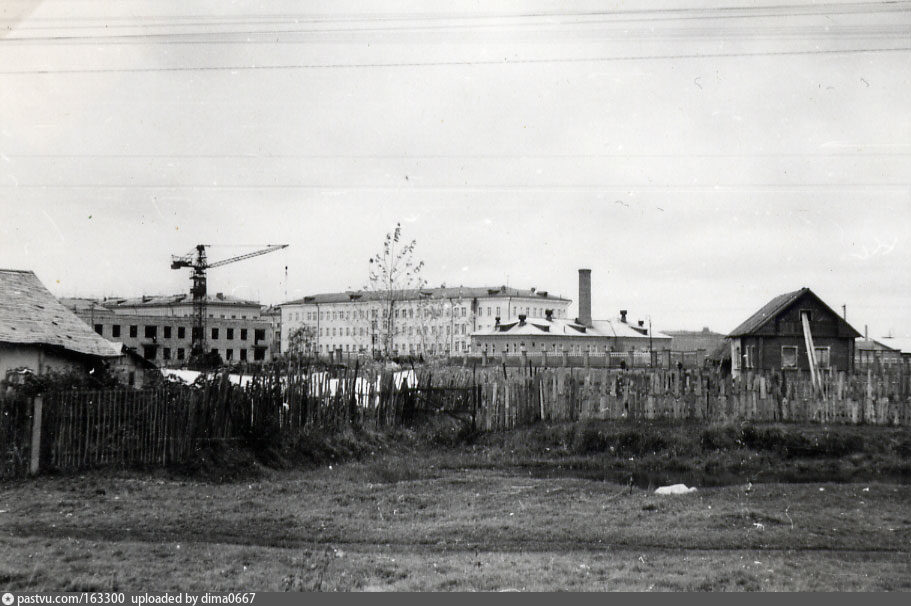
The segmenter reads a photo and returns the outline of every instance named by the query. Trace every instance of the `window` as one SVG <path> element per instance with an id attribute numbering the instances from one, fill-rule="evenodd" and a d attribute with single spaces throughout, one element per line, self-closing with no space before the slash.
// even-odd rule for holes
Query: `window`
<path id="1" fill-rule="evenodd" d="M 170 326 L 167 326 L 163 327 L 163 337 L 166 339 L 170 339 L 172 336 L 172 329 Z"/>
<path id="2" fill-rule="evenodd" d="M 95 332 L 100 335 L 103 335 L 103 325 L 101 324 L 95 324 L 94 327 Z"/>
<path id="3" fill-rule="evenodd" d="M 240 332 L 240 340 L 245 341 L 247 340 L 247 329 L 241 329 Z"/>
<path id="4" fill-rule="evenodd" d="M 240 360 L 242 361 L 246 361 L 247 359 L 247 350 L 242 348 L 239 352 Z"/>
<path id="5" fill-rule="evenodd" d="M 265 351 L 264 349 L 255 349 L 254 352 L 254 361 L 264 361 Z"/>
<path id="6" fill-rule="evenodd" d="M 232 328 L 227 328 L 226 331 L 226 339 L 231 340 L 233 340 L 234 336 L 234 329 Z"/>
<path id="7" fill-rule="evenodd" d="M 162 356 L 164 360 L 170 360 L 171 358 L 171 349 L 169 348 L 163 348 L 163 356 Z"/>
<path id="8" fill-rule="evenodd" d="M 782 368 L 798 368 L 798 347 L 794 346 L 783 346 L 781 349 Z"/>
<path id="9" fill-rule="evenodd" d="M 143 357 L 147 360 L 155 360 L 156 347 L 155 345 L 143 345 Z"/>
<path id="10" fill-rule="evenodd" d="M 756 345 L 749 345 L 745 347 L 743 368 L 749 369 L 756 368 Z"/>
<path id="11" fill-rule="evenodd" d="M 211 331 L 211 337 L 214 341 L 215 340 L 219 338 L 219 329 L 217 328 L 212 328 Z"/>
<path id="12" fill-rule="evenodd" d="M 183 348 L 178 348 L 177 351 L 177 359 L 182 361 L 185 357 L 185 349 Z"/>
<path id="13" fill-rule="evenodd" d="M 129 330 L 129 336 L 132 338 L 137 338 L 138 334 L 138 326 L 134 325 L 130 325 Z"/>
<path id="14" fill-rule="evenodd" d="M 178 339 L 184 339 L 186 335 L 185 327 L 180 326 L 182 327 L 178 327 L 177 331 L 177 335 Z"/>
<path id="15" fill-rule="evenodd" d="M 150 326 L 148 325 L 144 327 L 144 334 L 145 338 L 157 338 L 157 326 Z"/>
<path id="16" fill-rule="evenodd" d="M 218 355 L 218 351 L 216 348 L 212 348 L 214 349 L 211 349 L 211 354 L 214 356 Z"/>
<path id="17" fill-rule="evenodd" d="M 814 352 L 816 359 L 818 367 L 823 368 L 828 368 L 830 364 L 830 347 L 814 347 Z"/>
<path id="18" fill-rule="evenodd" d="M 120 337 L 121 333 L 121 329 L 120 325 L 116 324 L 112 326 L 112 337 Z"/>
<path id="19" fill-rule="evenodd" d="M 226 360 L 231 361 L 229 360 L 233 360 L 233 353 L 234 353 L 233 349 L 227 349 L 226 352 Z"/>

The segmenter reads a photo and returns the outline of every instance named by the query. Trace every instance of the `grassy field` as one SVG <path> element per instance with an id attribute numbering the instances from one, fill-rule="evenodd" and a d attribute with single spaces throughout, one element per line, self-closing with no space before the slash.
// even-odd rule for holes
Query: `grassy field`
<path id="1" fill-rule="evenodd" d="M 866 428 L 813 437 L 821 428 L 759 428 L 760 437 L 719 429 L 733 443 L 706 442 L 704 429 L 678 431 L 663 444 L 642 442 L 623 446 L 628 427 L 588 425 L 538 428 L 448 444 L 445 432 L 419 443 L 410 436 L 356 436 L 306 445 L 309 467 L 290 461 L 290 452 L 271 452 L 255 462 L 211 452 L 205 466 L 165 472 L 94 472 L 76 477 L 50 477 L 0 484 L 0 590 L 517 590 L 910 590 L 911 582 L 911 488 L 901 474 L 907 431 Z M 777 472 L 846 473 L 837 463 L 845 460 L 871 477 L 852 471 L 848 481 L 749 481 L 755 465 L 772 463 Z M 702 485 L 695 494 L 661 498 L 641 484 L 700 470 L 705 479 L 728 478 L 727 485 Z M 230 471 L 228 482 L 201 481 L 212 467 Z M 699 440 L 699 452 L 679 452 L 666 472 L 668 449 L 683 449 Z M 799 434 L 822 450 L 810 452 L 790 433 Z"/>

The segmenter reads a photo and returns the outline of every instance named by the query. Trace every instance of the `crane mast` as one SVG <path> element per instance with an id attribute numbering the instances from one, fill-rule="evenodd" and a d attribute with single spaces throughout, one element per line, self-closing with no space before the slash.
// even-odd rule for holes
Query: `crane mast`
<path id="1" fill-rule="evenodd" d="M 198 244 L 194 250 L 182 256 L 172 256 L 171 269 L 178 269 L 188 267 L 192 268 L 191 280 L 192 284 L 191 291 L 193 306 L 193 318 L 191 354 L 191 361 L 203 360 L 208 348 L 206 335 L 207 319 L 207 269 L 218 267 L 285 248 L 288 244 L 274 245 L 267 245 L 266 248 L 209 264 L 206 253 L 206 244 Z"/>

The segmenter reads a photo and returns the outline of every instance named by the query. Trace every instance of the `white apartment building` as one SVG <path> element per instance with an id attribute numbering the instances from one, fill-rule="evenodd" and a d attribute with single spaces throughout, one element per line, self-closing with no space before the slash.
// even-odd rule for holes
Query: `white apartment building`
<path id="1" fill-rule="evenodd" d="M 550 311 L 554 317 L 565 318 L 571 301 L 533 288 L 526 290 L 502 287 L 446 287 L 399 291 L 394 293 L 358 291 L 312 295 L 281 305 L 281 352 L 286 353 L 292 350 L 326 355 L 331 352 L 388 353 L 394 355 L 432 355 L 468 353 L 471 347 L 471 333 L 494 327 L 500 319 L 523 313 L 532 316 L 543 316 Z"/>

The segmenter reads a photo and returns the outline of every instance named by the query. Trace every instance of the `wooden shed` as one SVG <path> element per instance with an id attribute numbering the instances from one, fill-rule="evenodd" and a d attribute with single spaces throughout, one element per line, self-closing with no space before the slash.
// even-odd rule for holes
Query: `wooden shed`
<path id="1" fill-rule="evenodd" d="M 804 287 L 799 290 L 779 295 L 767 303 L 729 334 L 733 375 L 737 377 L 742 370 L 756 369 L 773 370 L 810 370 L 812 358 L 819 369 L 853 370 L 855 339 L 861 335 L 808 288 Z"/>

